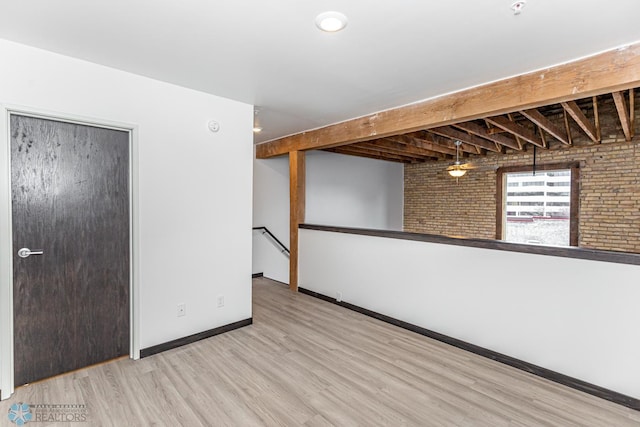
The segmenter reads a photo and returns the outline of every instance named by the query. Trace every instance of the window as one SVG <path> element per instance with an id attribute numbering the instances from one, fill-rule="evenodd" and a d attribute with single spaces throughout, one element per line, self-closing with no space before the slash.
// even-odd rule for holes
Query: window
<path id="1" fill-rule="evenodd" d="M 577 162 L 569 164 L 554 164 L 538 166 L 534 177 L 531 166 L 525 167 L 507 167 L 498 169 L 498 196 L 496 238 L 515 243 L 529 243 L 562 246 L 578 246 L 578 214 L 579 168 Z M 514 188 L 523 188 L 518 191 Z"/>

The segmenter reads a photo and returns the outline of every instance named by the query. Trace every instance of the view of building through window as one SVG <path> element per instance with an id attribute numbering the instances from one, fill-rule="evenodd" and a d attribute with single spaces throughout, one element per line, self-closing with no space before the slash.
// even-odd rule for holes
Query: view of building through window
<path id="1" fill-rule="evenodd" d="M 531 172 L 505 173 L 506 179 L 504 210 L 505 216 L 503 223 L 505 226 L 504 239 L 510 242 L 570 246 L 570 240 L 571 169 L 552 171 L 539 171 L 534 176 Z"/>

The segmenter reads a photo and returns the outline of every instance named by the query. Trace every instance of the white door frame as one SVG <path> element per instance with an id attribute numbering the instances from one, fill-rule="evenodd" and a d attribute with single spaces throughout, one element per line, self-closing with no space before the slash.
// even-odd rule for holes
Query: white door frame
<path id="1" fill-rule="evenodd" d="M 129 133 L 129 186 L 130 262 L 130 356 L 134 360 L 140 357 L 139 322 L 139 240 L 138 153 L 138 129 L 137 125 L 90 118 L 69 114 L 64 114 L 25 107 L 2 105 L 0 109 L 1 116 L 0 121 L 0 391 L 0 400 L 10 397 L 14 391 L 13 306 L 13 263 L 11 198 L 11 155 L 10 116 L 14 114 L 124 131 Z"/>

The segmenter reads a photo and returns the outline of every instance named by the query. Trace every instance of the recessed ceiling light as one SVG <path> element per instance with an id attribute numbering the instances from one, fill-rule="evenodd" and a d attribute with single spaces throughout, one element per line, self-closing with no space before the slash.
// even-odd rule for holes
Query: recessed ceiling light
<path id="1" fill-rule="evenodd" d="M 256 133 L 260 133 L 263 129 L 263 128 L 258 126 L 254 126 L 253 128 L 253 132 Z"/>
<path id="2" fill-rule="evenodd" d="M 332 11 L 328 11 L 320 14 L 316 17 L 315 22 L 317 27 L 321 30 L 327 32 L 336 32 L 341 30 L 345 28 L 348 22 L 347 17 L 343 14 L 339 12 Z"/>

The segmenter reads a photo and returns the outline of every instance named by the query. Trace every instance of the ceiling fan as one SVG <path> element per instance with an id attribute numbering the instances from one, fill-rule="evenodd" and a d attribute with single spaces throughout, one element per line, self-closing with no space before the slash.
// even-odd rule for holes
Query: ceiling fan
<path id="1" fill-rule="evenodd" d="M 456 147 L 456 161 L 446 169 L 449 174 L 457 179 L 465 175 L 468 170 L 475 169 L 475 167 L 468 163 L 464 163 L 460 162 L 459 157 L 459 150 L 462 143 L 461 141 L 457 140 L 454 143 Z"/>

